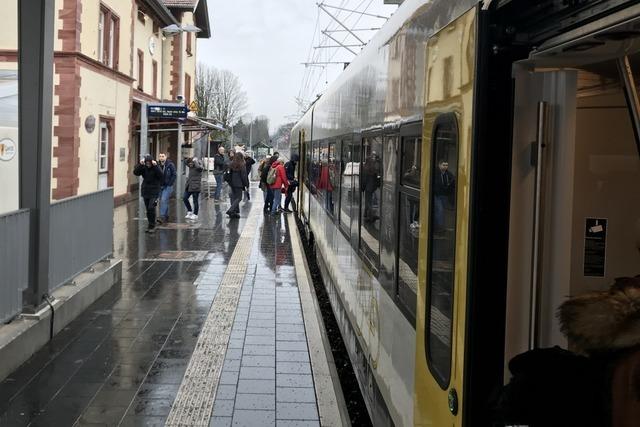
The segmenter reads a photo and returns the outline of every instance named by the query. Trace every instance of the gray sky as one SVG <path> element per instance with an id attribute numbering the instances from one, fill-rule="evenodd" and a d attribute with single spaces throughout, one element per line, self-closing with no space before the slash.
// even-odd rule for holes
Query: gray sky
<path id="1" fill-rule="evenodd" d="M 320 31 L 330 25 L 330 29 L 339 27 L 325 13 L 321 14 L 319 20 L 316 0 L 236 0 L 228 1 L 208 0 L 213 36 L 208 40 L 198 40 L 198 60 L 221 69 L 227 69 L 238 75 L 249 100 L 247 114 L 269 116 L 271 130 L 291 119 L 285 116 L 296 114 L 297 108 L 294 98 L 299 94 L 305 73 L 305 67 L 299 63 L 307 61 L 311 44 L 319 45 L 318 32 L 314 31 L 317 19 Z M 342 67 L 330 66 L 326 71 L 316 68 L 307 76 L 309 81 L 302 94 L 307 99 L 313 98 L 312 92 L 319 93 L 326 87 L 325 82 L 334 79 L 339 73 Z M 328 0 L 326 4 L 361 10 L 370 4 L 366 12 L 388 16 L 395 10 L 396 6 L 383 6 L 383 0 Z M 330 11 L 351 24 L 367 28 L 378 27 L 382 20 L 371 17 L 364 17 L 332 9 Z M 318 60 L 334 60 L 347 61 L 354 56 L 343 50 L 321 49 Z M 346 43 L 354 43 L 346 33 L 333 33 L 341 40 L 347 37 Z M 366 41 L 372 33 L 359 33 Z M 330 41 L 324 44 L 336 45 Z"/>

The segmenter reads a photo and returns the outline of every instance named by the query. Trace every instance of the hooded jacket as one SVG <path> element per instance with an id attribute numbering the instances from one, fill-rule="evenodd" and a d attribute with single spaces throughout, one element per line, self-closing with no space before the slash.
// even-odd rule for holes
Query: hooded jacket
<path id="1" fill-rule="evenodd" d="M 271 165 L 271 169 L 276 169 L 276 179 L 274 184 L 270 185 L 270 189 L 279 190 L 283 187 L 287 190 L 289 186 L 289 182 L 287 178 L 286 173 L 284 166 L 278 160 Z"/>
<path id="2" fill-rule="evenodd" d="M 139 164 L 134 169 L 134 175 L 143 177 L 143 182 L 141 188 L 141 196 L 144 198 L 157 198 L 159 196 L 164 178 L 162 171 L 157 165 L 153 166 L 152 163 L 153 160 L 151 156 L 145 156 L 145 165 Z"/>
<path id="3" fill-rule="evenodd" d="M 200 192 L 201 190 L 202 173 L 203 169 L 202 163 L 197 159 L 188 165 L 189 169 L 189 175 L 187 181 L 185 190 L 188 192 Z"/>
<path id="4" fill-rule="evenodd" d="M 173 186 L 176 180 L 177 175 L 175 166 L 171 160 L 167 159 L 162 166 L 158 163 L 160 168 L 163 172 L 163 182 L 162 187 L 169 187 Z"/>

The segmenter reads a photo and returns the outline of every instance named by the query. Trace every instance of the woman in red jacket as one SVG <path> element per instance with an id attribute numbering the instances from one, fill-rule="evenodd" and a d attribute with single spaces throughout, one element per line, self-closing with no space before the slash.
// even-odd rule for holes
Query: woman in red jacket
<path id="1" fill-rule="evenodd" d="M 271 168 L 275 170 L 275 182 L 269 186 L 272 189 L 274 196 L 273 202 L 271 208 L 271 213 L 274 215 L 281 210 L 280 206 L 282 193 L 288 191 L 289 183 L 287 178 L 283 160 L 279 159 L 278 161 L 273 162 Z M 274 172 L 270 172 L 273 174 Z"/>

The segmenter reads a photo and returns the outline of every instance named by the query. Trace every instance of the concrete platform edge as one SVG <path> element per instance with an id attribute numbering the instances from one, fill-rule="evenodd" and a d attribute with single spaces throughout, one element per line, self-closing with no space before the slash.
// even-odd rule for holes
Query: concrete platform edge
<path id="1" fill-rule="evenodd" d="M 350 426 L 350 421 L 347 408 L 324 325 L 322 317 L 313 286 L 310 272 L 306 263 L 298 228 L 294 216 L 288 216 L 289 226 L 291 233 L 291 241 L 304 321 L 307 337 L 313 377 L 317 400 L 321 427 Z"/>
<path id="2" fill-rule="evenodd" d="M 95 264 L 86 271 L 75 277 L 72 283 L 60 287 L 54 291 L 51 296 L 56 299 L 53 304 L 55 312 L 53 329 L 55 335 L 64 328 L 113 286 L 121 280 L 122 274 L 122 260 L 104 260 Z M 25 362 L 36 352 L 50 341 L 51 309 L 48 307 L 33 315 L 19 317 L 9 324 L 0 326 L 0 382 Z"/>

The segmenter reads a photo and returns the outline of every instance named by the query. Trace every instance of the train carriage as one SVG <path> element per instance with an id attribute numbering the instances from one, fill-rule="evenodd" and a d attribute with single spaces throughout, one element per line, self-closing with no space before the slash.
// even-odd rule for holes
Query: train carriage
<path id="1" fill-rule="evenodd" d="M 616 277 L 640 274 L 640 159 L 640 102 L 635 81 L 640 73 L 640 3 L 635 1 L 597 0 L 457 0 L 406 0 L 367 46 L 307 112 L 292 130 L 292 150 L 300 151 L 298 213 L 314 243 L 321 272 L 374 425 L 477 426 L 501 425 L 492 412 L 490 400 L 509 378 L 508 360 L 528 350 L 555 346 L 573 348 L 561 331 L 555 312 L 567 296 L 606 289 Z M 595 229 L 606 230 L 606 243 L 588 235 Z"/>

